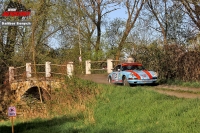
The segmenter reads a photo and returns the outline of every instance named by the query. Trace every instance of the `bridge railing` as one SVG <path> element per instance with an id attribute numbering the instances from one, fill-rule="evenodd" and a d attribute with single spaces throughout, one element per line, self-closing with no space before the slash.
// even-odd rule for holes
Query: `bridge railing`
<path id="1" fill-rule="evenodd" d="M 25 70 L 26 66 L 21 66 L 20 67 L 16 67 L 16 68 L 13 67 L 9 67 L 9 81 L 11 81 L 15 79 L 25 79 L 25 75 L 24 68 Z M 13 76 L 10 76 L 11 75 Z"/>
<path id="2" fill-rule="evenodd" d="M 86 74 L 90 74 L 94 71 L 106 71 L 107 73 L 111 73 L 112 72 L 113 66 L 115 63 L 115 62 L 119 62 L 119 60 L 107 59 L 107 61 L 96 61 L 86 60 L 85 65 L 86 63 L 86 71 L 85 69 L 86 73 Z M 96 64 L 99 63 L 102 65 L 104 62 L 104 66 L 101 66 L 101 68 L 94 68 L 91 66 L 95 64 L 96 62 Z"/>
<path id="3" fill-rule="evenodd" d="M 125 60 L 119 60 L 107 59 L 107 61 L 96 61 L 86 60 L 85 64 L 86 66 L 86 74 L 91 74 L 91 72 L 96 71 L 105 71 L 106 69 L 107 73 L 111 73 L 114 66 L 115 65 L 116 65 L 123 62 L 134 62 L 135 60 L 134 58 L 130 57 Z M 95 64 L 100 63 L 101 68 L 95 68 L 91 65 L 95 65 L 93 64 L 97 63 Z M 102 67 L 102 66 L 103 62 L 105 66 Z"/>
<path id="4" fill-rule="evenodd" d="M 40 78 L 47 79 L 54 77 L 52 78 L 59 78 L 65 76 L 72 76 L 74 68 L 73 67 L 73 62 L 69 62 L 65 65 L 53 64 L 50 63 L 52 62 L 47 62 L 44 64 L 36 64 L 26 63 L 26 65 L 25 66 L 15 67 L 9 67 L 9 81 L 10 83 L 16 80 L 18 81 L 21 80 L 25 80 L 33 78 L 37 78 L 42 79 Z"/>
<path id="5" fill-rule="evenodd" d="M 53 76 L 66 75 L 64 76 L 71 75 L 69 76 L 73 75 L 74 67 L 73 66 L 73 62 L 69 62 L 67 63 L 69 64 L 65 65 L 51 64 L 51 76 Z M 48 76 L 47 74 L 46 76 Z"/>

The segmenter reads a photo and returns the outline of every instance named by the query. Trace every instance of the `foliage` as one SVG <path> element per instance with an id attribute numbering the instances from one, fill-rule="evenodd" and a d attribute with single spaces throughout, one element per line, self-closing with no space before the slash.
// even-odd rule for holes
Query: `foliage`
<path id="1" fill-rule="evenodd" d="M 92 122 L 93 120 L 92 108 L 93 108 L 95 101 L 95 97 L 100 93 L 100 89 L 96 83 L 90 81 L 86 81 L 73 77 L 66 77 L 65 84 L 62 89 L 56 89 L 56 91 L 52 92 L 51 97 L 51 101 L 48 102 L 47 105 L 48 110 L 50 110 L 50 117 L 52 117 L 64 115 L 77 116 L 77 117 L 81 116 L 88 120 Z"/>
<path id="2" fill-rule="evenodd" d="M 189 81 L 185 82 L 187 81 L 177 80 L 168 80 L 167 83 L 169 85 L 174 85 L 186 87 L 196 88 L 200 88 L 200 82 L 196 81 L 197 82 L 191 81 Z"/>
<path id="3" fill-rule="evenodd" d="M 23 18 L 23 21 L 31 21 L 33 26 L 1 26 L 0 29 L 0 84 L 3 84 L 6 79 L 7 72 L 9 66 L 20 66 L 28 62 L 33 64 L 42 63 L 49 61 L 62 64 L 70 61 L 74 62 L 75 70 L 75 74 L 83 73 L 85 67 L 84 60 L 96 60 L 100 61 L 109 58 L 120 60 L 132 55 L 136 56 L 137 60 L 143 63 L 149 68 L 158 71 L 161 79 L 198 80 L 198 76 L 192 74 L 187 78 L 179 78 L 177 73 L 179 57 L 188 59 L 192 58 L 181 55 L 187 50 L 185 46 L 193 46 L 192 50 L 196 52 L 195 48 L 199 48 L 198 36 L 199 18 L 199 4 L 194 1 L 188 2 L 183 0 L 179 1 L 174 1 L 170 0 L 164 1 L 153 0 L 155 1 L 136 0 L 132 1 L 128 0 L 122 1 L 115 0 L 111 1 L 89 1 L 85 0 L 79 1 L 78 0 L 70 1 L 63 0 L 57 1 L 50 1 L 52 0 L 42 1 L 25 0 L 20 2 L 28 9 L 31 9 L 31 16 Z M 125 18 L 116 17 L 112 19 L 108 16 L 118 10 L 124 12 Z M 21 21 L 22 18 L 14 17 L 1 17 L 1 21 Z M 10 0 L 5 0 L 1 6 L 1 13 L 3 12 Z M 134 46 L 137 53 L 132 53 Z M 81 55 L 83 63 L 78 60 Z M 184 66 L 186 72 L 188 66 Z M 189 78 L 191 75 L 195 78 Z"/>
<path id="4" fill-rule="evenodd" d="M 187 52 L 179 58 L 178 63 L 178 71 L 177 76 L 180 80 L 187 81 L 199 81 L 200 79 L 200 64 L 198 60 L 200 59 L 200 52 L 198 51 L 189 51 Z"/>
<path id="5" fill-rule="evenodd" d="M 148 89 L 148 87 L 141 87 L 139 86 L 134 88 L 109 85 L 101 85 L 101 93 L 96 94 L 96 105 L 94 108 L 90 108 L 93 113 L 94 122 L 88 122 L 87 118 L 83 115 L 75 115 L 72 113 L 58 116 L 46 119 L 39 119 L 39 118 L 29 121 L 22 121 L 15 119 L 14 124 L 15 132 L 28 133 L 40 133 L 47 132 L 51 133 L 70 132 L 113 132 L 121 133 L 122 132 L 138 132 L 136 133 L 151 132 L 157 133 L 164 132 L 174 132 L 178 133 L 197 132 L 200 130 L 198 124 L 200 123 L 199 119 L 200 115 L 199 114 L 200 104 L 199 99 L 190 99 L 178 98 L 157 93 Z M 0 132 L 9 132 L 11 129 L 11 125 L 10 120 L 6 122 L 1 122 L 0 127 Z M 80 88 L 83 84 L 86 89 L 89 83 L 92 87 L 96 88 L 94 84 L 87 81 L 83 83 L 84 82 L 77 80 L 72 81 L 77 85 L 76 87 Z M 90 106 L 93 106 L 93 102 L 90 102 Z M 79 103 L 78 99 L 75 103 Z M 61 106 L 61 104 L 57 104 L 57 106 Z M 67 110 L 63 110 L 63 112 L 67 112 Z"/>
<path id="6" fill-rule="evenodd" d="M 135 45 L 135 51 L 132 56 L 139 62 L 142 62 L 143 64 L 147 69 L 157 71 L 159 75 L 159 79 L 163 81 L 168 80 L 173 80 L 177 79 L 185 81 L 198 81 L 199 79 L 199 69 L 200 67 L 198 61 L 200 57 L 200 55 L 197 48 L 196 52 L 195 50 L 191 51 L 182 46 L 174 44 L 168 45 L 162 47 L 155 43 L 154 43 L 147 46 L 145 45 Z"/>
<path id="7" fill-rule="evenodd" d="M 185 8 L 185 10 L 188 15 L 196 26 L 196 28 L 197 26 L 199 30 L 200 28 L 200 24 L 199 20 L 200 20 L 199 16 L 200 12 L 200 7 L 199 2 L 194 0 L 190 1 L 188 1 L 180 0 L 180 1 Z"/>

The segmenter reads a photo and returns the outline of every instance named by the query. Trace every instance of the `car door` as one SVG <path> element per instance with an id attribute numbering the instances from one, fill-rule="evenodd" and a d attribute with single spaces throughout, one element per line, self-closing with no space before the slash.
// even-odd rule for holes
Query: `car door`
<path id="1" fill-rule="evenodd" d="M 120 71 L 121 65 L 117 65 L 113 70 L 112 77 L 112 81 L 116 83 L 116 82 L 120 82 L 119 81 L 120 76 L 119 78 L 120 75 Z"/>

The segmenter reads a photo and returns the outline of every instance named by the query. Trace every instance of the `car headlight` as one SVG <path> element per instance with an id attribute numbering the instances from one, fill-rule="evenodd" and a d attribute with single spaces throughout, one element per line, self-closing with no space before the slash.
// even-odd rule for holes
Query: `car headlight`
<path id="1" fill-rule="evenodd" d="M 134 75 L 131 73 L 130 75 L 129 73 L 129 78 L 133 78 Z"/>
<path id="2" fill-rule="evenodd" d="M 137 77 L 135 77 L 135 76 L 132 72 L 129 76 L 129 79 L 137 79 Z"/>
<path id="3" fill-rule="evenodd" d="M 158 73 L 156 72 L 154 72 L 153 75 L 153 77 L 158 77 Z"/>

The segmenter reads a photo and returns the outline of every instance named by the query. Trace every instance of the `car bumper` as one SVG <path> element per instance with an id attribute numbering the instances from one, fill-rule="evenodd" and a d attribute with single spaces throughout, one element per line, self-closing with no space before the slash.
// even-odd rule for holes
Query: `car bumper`
<path id="1" fill-rule="evenodd" d="M 149 79 L 147 80 L 128 80 L 128 83 L 131 84 L 152 84 L 156 83 L 157 79 Z"/>

